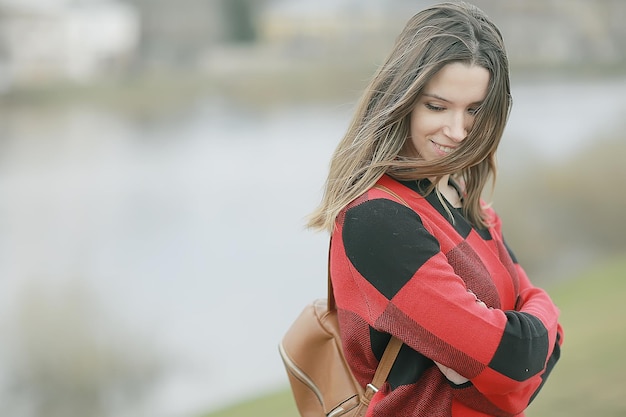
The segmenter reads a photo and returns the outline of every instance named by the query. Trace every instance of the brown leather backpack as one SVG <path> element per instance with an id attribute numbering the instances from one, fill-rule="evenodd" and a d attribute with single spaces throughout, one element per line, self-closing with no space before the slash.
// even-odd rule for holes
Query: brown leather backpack
<path id="1" fill-rule="evenodd" d="M 288 330 L 279 346 L 279 352 L 286 368 L 293 395 L 301 417 L 359 417 L 364 415 L 371 399 L 380 386 L 385 382 L 402 343 L 399 339 L 392 337 L 378 366 L 372 382 L 365 387 L 359 385 L 347 364 L 343 353 L 331 280 L 329 272 L 328 281 L 328 298 L 316 300 L 305 308 Z"/>

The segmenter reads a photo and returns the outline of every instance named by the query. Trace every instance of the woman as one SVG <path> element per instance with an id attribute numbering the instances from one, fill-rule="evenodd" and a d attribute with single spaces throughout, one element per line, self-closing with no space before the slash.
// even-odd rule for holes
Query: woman
<path id="1" fill-rule="evenodd" d="M 310 218 L 309 227 L 331 231 L 331 270 L 345 355 L 357 379 L 364 385 L 369 383 L 391 334 L 404 342 L 386 384 L 374 395 L 367 416 L 520 416 L 540 389 L 558 359 L 563 338 L 556 307 L 544 290 L 534 287 L 503 240 L 500 221 L 495 212 L 481 201 L 481 194 L 488 180 L 496 181 L 495 153 L 505 126 L 511 104 L 507 56 L 499 30 L 479 9 L 463 2 L 437 5 L 414 15 L 400 35 L 392 51 L 367 88 L 348 131 L 334 153 L 322 203 Z"/>

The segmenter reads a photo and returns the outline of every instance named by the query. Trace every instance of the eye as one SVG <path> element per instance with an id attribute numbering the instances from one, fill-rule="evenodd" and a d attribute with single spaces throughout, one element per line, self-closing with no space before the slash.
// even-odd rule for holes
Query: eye
<path id="1" fill-rule="evenodd" d="M 478 112 L 480 108 L 478 107 L 474 107 L 476 108 L 468 108 L 467 111 L 469 115 L 475 116 Z"/>
<path id="2" fill-rule="evenodd" d="M 440 106 L 435 105 L 430 103 L 426 103 L 425 105 L 427 109 L 434 111 L 441 111 L 445 110 L 445 108 Z"/>

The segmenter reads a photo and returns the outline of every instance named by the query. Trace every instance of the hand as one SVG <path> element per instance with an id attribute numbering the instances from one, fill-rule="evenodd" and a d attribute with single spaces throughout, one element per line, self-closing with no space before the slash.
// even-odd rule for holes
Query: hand
<path id="1" fill-rule="evenodd" d="M 477 304 L 485 308 L 491 309 L 493 308 L 489 307 L 475 295 L 472 291 L 468 289 L 467 292 L 473 295 Z"/>
<path id="2" fill-rule="evenodd" d="M 457 385 L 464 384 L 470 380 L 462 376 L 452 369 L 441 364 L 437 362 L 434 362 L 435 364 L 440 370 L 448 380 Z"/>

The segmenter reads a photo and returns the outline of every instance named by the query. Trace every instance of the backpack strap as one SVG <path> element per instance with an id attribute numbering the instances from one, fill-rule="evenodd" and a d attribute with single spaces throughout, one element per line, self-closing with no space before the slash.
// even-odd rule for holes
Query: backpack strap
<path id="1" fill-rule="evenodd" d="M 401 340 L 392 335 L 386 347 L 382 357 L 378 365 L 371 383 L 367 384 L 365 391 L 364 396 L 361 400 L 366 407 L 373 396 L 384 383 L 386 381 L 392 367 L 403 344 Z M 329 311 L 336 310 L 336 305 L 330 271 L 330 243 L 329 241 L 328 282 L 328 293 L 327 302 Z M 373 188 L 379 189 L 394 197 L 406 206 L 409 207 L 405 200 L 393 191 L 381 184 L 376 184 Z"/>
<path id="2" fill-rule="evenodd" d="M 394 336 L 392 336 L 385 350 L 374 375 L 372 382 L 366 386 L 365 396 L 368 400 L 372 398 L 373 394 L 377 392 L 379 388 L 383 385 L 387 378 L 402 345 L 402 341 Z"/>
<path id="3" fill-rule="evenodd" d="M 327 267 L 328 269 L 328 282 L 327 286 L 328 292 L 327 300 L 328 306 L 327 308 L 329 312 L 330 311 L 336 310 L 336 305 L 334 295 L 333 287 L 331 278 L 330 265 L 331 243 L 332 239 L 332 237 L 330 242 L 329 240 L 328 261 Z"/>
<path id="4" fill-rule="evenodd" d="M 397 199 L 400 202 L 407 207 L 410 208 L 409 204 L 399 195 L 395 192 L 393 191 L 389 188 L 384 185 L 380 184 L 376 184 L 371 188 L 375 188 L 385 192 L 390 195 Z"/>
<path id="5" fill-rule="evenodd" d="M 386 347 L 382 357 L 376 369 L 372 382 L 366 385 L 364 396 L 361 400 L 366 407 L 373 396 L 384 383 L 386 381 L 395 360 L 403 343 L 401 340 L 392 335 Z M 328 311 L 336 310 L 336 306 L 330 272 L 330 261 L 328 264 L 328 296 L 327 300 L 328 306 Z M 330 241 L 329 243 L 329 259 L 330 257 Z"/>

